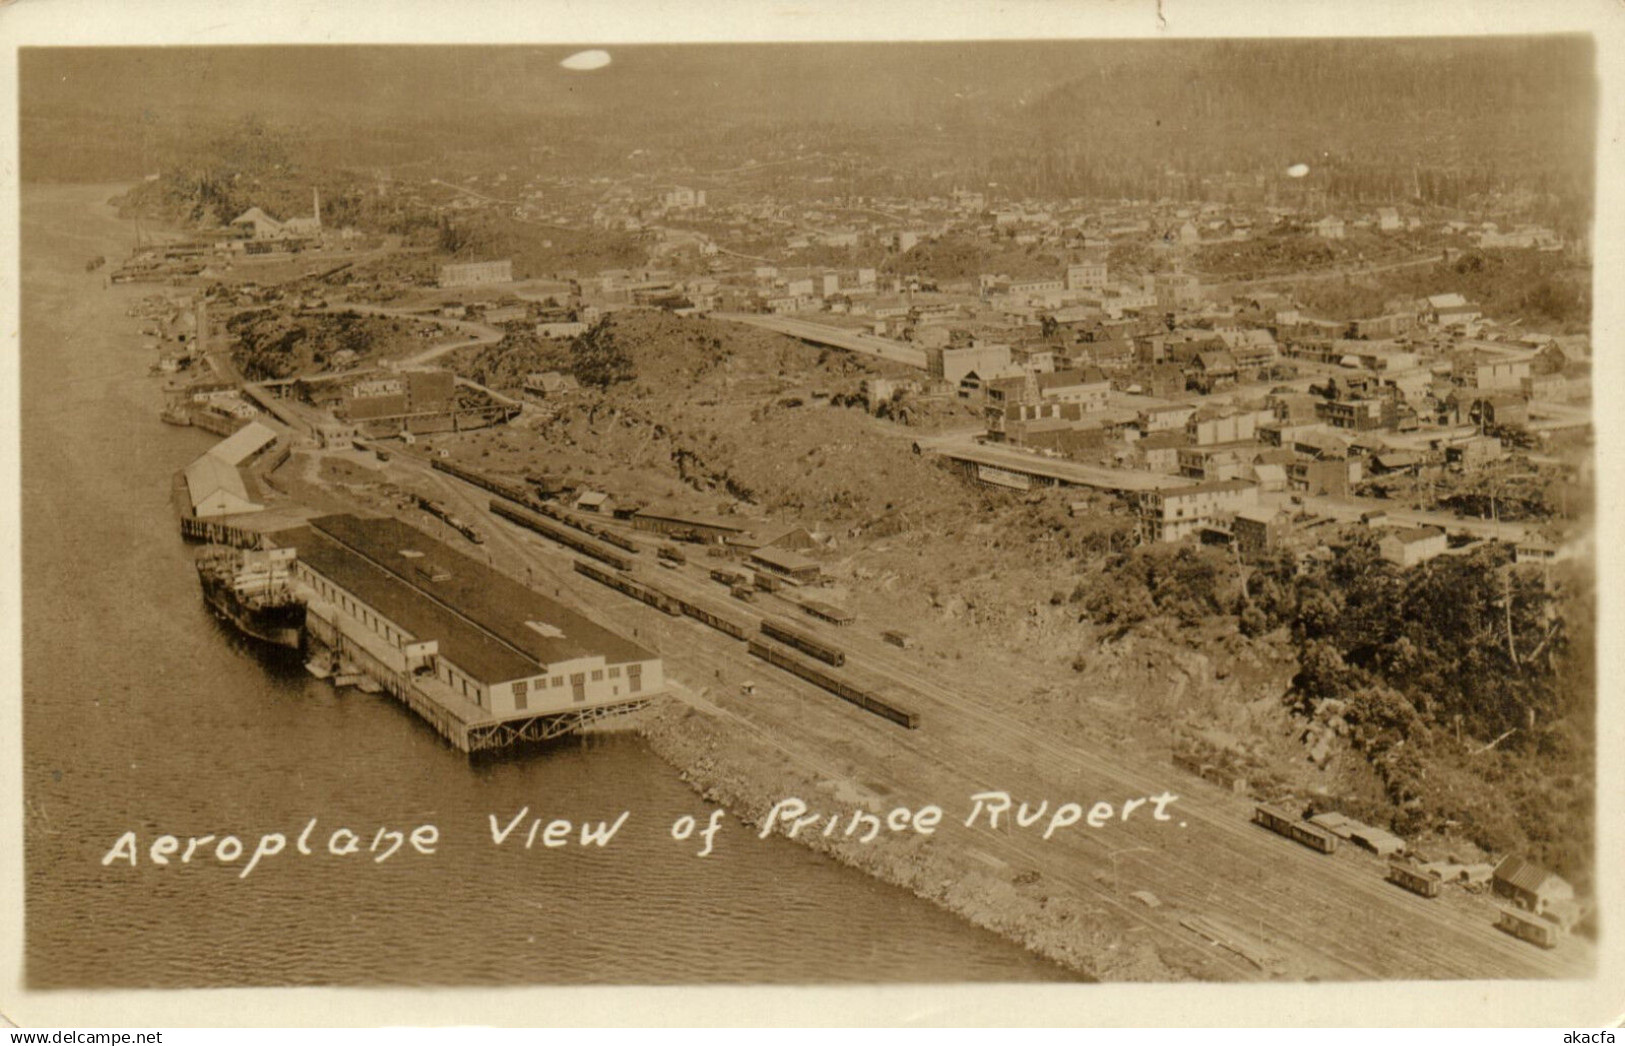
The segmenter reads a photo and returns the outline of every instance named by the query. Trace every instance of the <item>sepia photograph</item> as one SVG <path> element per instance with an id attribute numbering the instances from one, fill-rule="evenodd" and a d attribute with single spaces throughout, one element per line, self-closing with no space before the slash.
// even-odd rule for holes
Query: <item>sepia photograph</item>
<path id="1" fill-rule="evenodd" d="M 1083 19 L 1011 40 L 971 19 L 954 39 L 573 39 L 111 39 L 14 45 L 16 96 L 16 590 L 18 977 L 5 995 L 222 989 L 1033 986 L 1089 993 L 1109 984 L 1378 990 L 1398 982 L 1586 984 L 1606 959 L 1599 807 L 1599 463 L 1593 410 L 1594 296 L 1604 61 L 1593 31 L 1154 35 L 1173 5 L 1137 11 L 1137 36 L 1096 37 Z"/>

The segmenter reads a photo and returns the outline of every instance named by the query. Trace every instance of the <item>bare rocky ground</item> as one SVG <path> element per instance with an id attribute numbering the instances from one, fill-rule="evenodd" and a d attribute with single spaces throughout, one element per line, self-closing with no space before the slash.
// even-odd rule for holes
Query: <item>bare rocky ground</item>
<path id="1" fill-rule="evenodd" d="M 1243 637 L 1223 615 L 1188 626 L 1157 619 L 1121 635 L 1084 621 L 1072 592 L 1104 583 L 1101 562 L 1122 533 L 1122 507 L 1103 501 L 1070 517 L 1060 491 L 1035 499 L 980 487 L 912 453 L 916 429 L 877 419 L 848 404 L 868 366 L 779 338 L 718 323 L 632 313 L 615 330 L 635 363 L 633 380 L 543 406 L 504 428 L 435 437 L 412 453 L 446 451 L 464 464 L 511 477 L 544 474 L 631 501 L 740 517 L 767 535 L 800 525 L 812 533 L 830 585 L 813 593 L 856 613 L 852 642 L 874 644 L 880 629 L 902 628 L 916 643 L 898 663 L 919 665 L 977 706 L 1058 744 L 1103 751 L 1191 791 L 1211 787 L 1172 765 L 1179 752 L 1218 769 L 1220 783 L 1262 795 L 1347 796 L 1369 785 L 1369 773 L 1334 745 L 1317 754 L 1282 700 L 1296 667 L 1284 636 Z M 681 647 L 680 631 L 659 642 L 658 615 L 636 611 L 678 681 L 701 689 L 646 712 L 639 725 L 653 747 L 701 792 L 750 824 L 786 794 L 871 810 L 963 792 L 965 769 L 876 729 L 859 726 L 828 697 L 741 698 L 734 679 L 711 690 L 714 657 Z M 800 840 L 1024 944 L 1085 976 L 1110 980 L 1202 979 L 1237 975 L 1091 901 L 1126 896 L 1132 885 L 1105 881 L 1098 862 L 1074 867 L 993 844 L 889 835 L 874 844 L 804 834 Z M 447 496 L 420 472 L 378 465 L 367 456 L 344 450 L 319 464 L 296 456 L 278 475 L 289 494 L 409 515 L 407 492 Z M 951 750 L 977 750 L 973 718 L 937 711 L 932 730 Z M 1018 753 L 996 752 L 987 772 L 1040 788 L 1054 769 L 1026 775 Z M 1289 975 L 1309 976 L 1321 957 L 1303 953 Z M 765 671 L 737 653 L 733 674 Z M 455 511 L 476 513 L 484 498 L 470 495 Z M 499 540 L 483 549 L 500 566 L 506 555 Z M 605 592 L 581 593 L 607 610 Z"/>

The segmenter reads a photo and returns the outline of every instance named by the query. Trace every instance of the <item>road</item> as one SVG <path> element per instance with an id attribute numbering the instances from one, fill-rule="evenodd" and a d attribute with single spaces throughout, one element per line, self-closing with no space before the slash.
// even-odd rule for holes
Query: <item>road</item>
<path id="1" fill-rule="evenodd" d="M 353 303 L 331 304 L 320 311 L 331 313 L 351 312 L 434 324 L 467 335 L 465 340 L 430 346 L 401 359 L 400 364 L 406 366 L 422 365 L 456 350 L 481 345 L 497 344 L 505 334 L 501 330 L 484 324 L 399 308 Z"/>
<path id="2" fill-rule="evenodd" d="M 844 646 L 850 660 L 841 673 L 921 713 L 922 729 L 906 732 L 747 656 L 741 644 L 687 618 L 671 618 L 571 573 L 572 554 L 489 513 L 486 492 L 408 461 L 441 488 L 463 518 L 482 520 L 487 547 L 520 575 L 663 653 L 671 677 L 686 681 L 690 697 L 820 779 L 861 782 L 896 803 L 942 802 L 954 816 L 953 798 L 995 788 L 1037 802 L 1113 800 L 1178 792 L 1176 825 L 1137 819 L 1093 831 L 1069 829 L 1046 841 L 1036 831 L 944 821 L 942 838 L 988 866 L 1037 872 L 1044 893 L 1069 898 L 1156 942 L 1165 959 L 1199 977 L 1217 979 L 1551 977 L 1581 973 L 1593 960 L 1589 944 L 1569 938 L 1549 953 L 1515 940 L 1492 928 L 1494 904 L 1451 887 L 1436 901 L 1416 897 L 1382 881 L 1383 862 L 1346 845 L 1334 856 L 1315 853 L 1249 823 L 1249 801 L 1159 763 L 1131 757 L 1103 745 L 1058 738 L 1022 723 L 997 696 L 967 693 L 920 656 L 886 646 L 864 624 L 839 630 L 813 622 L 780 596 L 765 596 L 753 607 L 729 599 L 706 577 L 704 561 L 675 569 L 638 566 L 645 580 L 754 625 L 765 613 L 787 618 Z M 1155 909 L 1143 907 L 1128 894 L 1148 889 L 1163 903 Z M 1237 950 L 1216 949 L 1195 925 L 1227 938 Z M 745 679 L 758 680 L 757 694 L 745 699 L 736 689 Z"/>
<path id="3" fill-rule="evenodd" d="M 741 323 L 787 335 L 815 344 L 837 348 L 925 370 L 927 366 L 926 353 L 917 347 L 890 339 L 819 323 L 764 314 L 713 313 L 711 318 Z"/>
<path id="4" fill-rule="evenodd" d="M 932 452 L 951 459 L 1016 472 L 1046 477 L 1071 485 L 1110 491 L 1135 492 L 1189 486 L 1197 482 L 1188 478 L 1146 471 L 1109 468 L 1049 457 L 992 443 L 978 444 L 971 440 L 955 442 L 939 439 L 932 445 Z"/>

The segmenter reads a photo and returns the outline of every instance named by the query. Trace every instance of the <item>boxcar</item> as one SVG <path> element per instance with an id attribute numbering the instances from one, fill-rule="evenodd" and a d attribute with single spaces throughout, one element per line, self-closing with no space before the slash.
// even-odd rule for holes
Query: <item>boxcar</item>
<path id="1" fill-rule="evenodd" d="M 1400 863 L 1395 862 L 1390 864 L 1386 880 L 1423 897 L 1434 898 L 1440 894 L 1440 880 L 1428 873 Z"/>
<path id="2" fill-rule="evenodd" d="M 773 621 L 764 620 L 760 627 L 762 633 L 780 642 L 799 650 L 831 665 L 839 667 L 845 664 L 844 651 L 813 636 L 799 630 L 791 628 Z"/>
<path id="3" fill-rule="evenodd" d="M 1512 909 L 1502 909 L 1495 925 L 1499 929 L 1516 937 L 1544 948 L 1554 948 L 1557 942 L 1558 929 L 1554 924 L 1520 911 Z"/>
<path id="4" fill-rule="evenodd" d="M 1319 852 L 1329 854 L 1335 852 L 1337 845 L 1336 837 L 1322 829 L 1278 809 L 1262 804 L 1255 807 L 1254 822 Z"/>
<path id="5" fill-rule="evenodd" d="M 746 646 L 750 653 L 811 682 L 866 711 L 909 729 L 918 729 L 920 717 L 913 711 L 897 707 L 869 691 L 834 676 L 818 667 L 803 661 L 756 639 L 750 639 Z"/>

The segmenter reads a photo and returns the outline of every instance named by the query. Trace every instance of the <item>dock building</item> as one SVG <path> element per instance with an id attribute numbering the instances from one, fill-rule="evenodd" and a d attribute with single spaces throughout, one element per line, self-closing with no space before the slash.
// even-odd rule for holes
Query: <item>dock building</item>
<path id="1" fill-rule="evenodd" d="M 306 634 L 410 706 L 461 750 L 476 751 L 557 736 L 596 720 L 635 708 L 665 690 L 662 662 L 656 655 L 421 532 L 394 519 L 334 515 L 312 519 L 308 526 L 275 534 L 277 544 L 297 549 L 295 580 L 306 602 Z"/>

